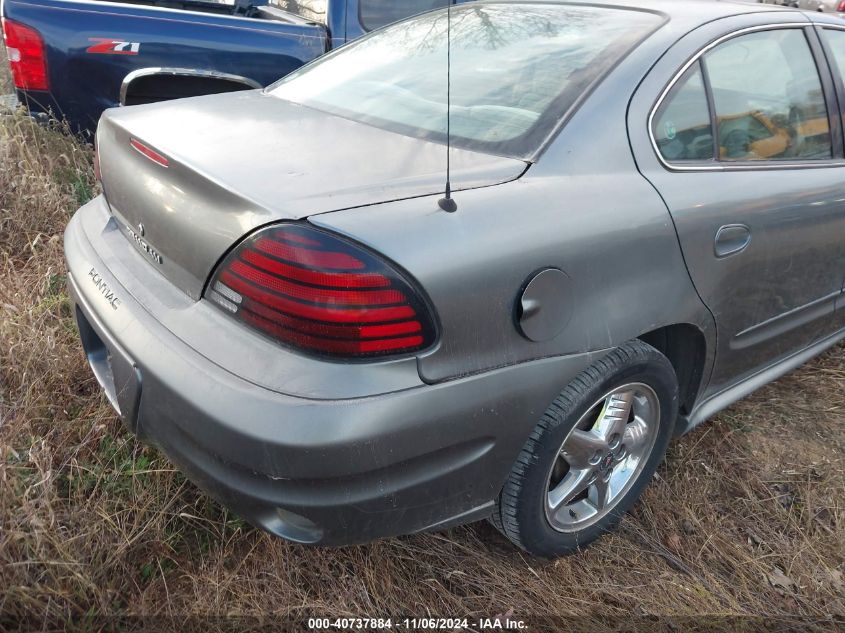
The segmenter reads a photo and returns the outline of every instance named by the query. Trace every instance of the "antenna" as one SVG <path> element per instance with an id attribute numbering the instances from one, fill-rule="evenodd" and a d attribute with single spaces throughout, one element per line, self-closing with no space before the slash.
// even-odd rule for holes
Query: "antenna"
<path id="1" fill-rule="evenodd" d="M 451 155 L 451 6 L 455 0 L 449 0 L 447 7 L 447 144 L 445 196 L 438 201 L 438 206 L 444 211 L 451 213 L 457 211 L 457 205 L 451 196 L 451 163 L 450 159 Z"/>

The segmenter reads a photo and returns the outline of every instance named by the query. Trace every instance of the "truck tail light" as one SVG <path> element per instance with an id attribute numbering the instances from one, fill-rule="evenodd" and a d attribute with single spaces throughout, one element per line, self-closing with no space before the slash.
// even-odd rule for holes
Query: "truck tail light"
<path id="1" fill-rule="evenodd" d="M 432 314 L 421 294 L 404 274 L 375 254 L 345 239 L 305 225 L 281 224 L 262 229 L 239 244 L 224 260 L 212 276 L 204 296 L 240 321 L 285 345 L 316 355 L 343 358 L 366 358 L 415 352 L 429 347 L 435 341 L 436 331 Z"/>
<path id="2" fill-rule="evenodd" d="M 44 91 L 49 90 L 49 83 L 46 60 L 46 50 L 42 39 L 38 31 L 9 19 L 3 17 L 2 22 L 7 54 L 16 88 L 23 90 Z"/>
<path id="3" fill-rule="evenodd" d="M 94 144 L 93 159 L 93 171 L 97 182 L 102 182 L 100 164 L 99 153 L 98 140 L 95 134 Z"/>
<path id="4" fill-rule="evenodd" d="M 838 4 L 837 8 L 837 12 L 845 12 L 845 0 L 843 0 Z"/>

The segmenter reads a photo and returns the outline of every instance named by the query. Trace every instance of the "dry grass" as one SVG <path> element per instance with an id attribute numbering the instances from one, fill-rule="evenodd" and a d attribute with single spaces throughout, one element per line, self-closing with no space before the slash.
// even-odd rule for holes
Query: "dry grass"
<path id="1" fill-rule="evenodd" d="M 57 132 L 39 128 L 20 116 L 0 120 L 0 537 L 0 629 L 61 629 L 64 618 L 94 617 L 78 626 L 88 631 L 111 627 L 100 615 L 273 615 L 300 618 L 309 613 L 337 616 L 436 615 L 491 616 L 513 609 L 515 617 L 592 616 L 577 622 L 578 630 L 657 628 L 658 623 L 630 616 L 712 616 L 660 623 L 665 629 L 748 630 L 762 622 L 712 617 L 730 615 L 765 616 L 805 631 L 811 624 L 791 622 L 794 617 L 814 619 L 818 628 L 835 628 L 829 618 L 845 616 L 845 462 L 845 346 L 837 348 L 743 402 L 676 443 L 645 498 L 619 531 L 581 554 L 551 563 L 526 558 L 484 522 L 438 534 L 417 535 L 343 549 L 310 549 L 271 538 L 231 516 L 187 482 L 159 452 L 136 444 L 109 409 L 84 361 L 75 333 L 63 285 L 62 232 L 72 210 L 94 193 L 89 150 Z M 188 626 L 183 620 L 154 620 L 157 628 Z M 206 630 L 232 625 L 220 620 L 197 624 Z M 235 628 L 260 625 L 262 620 L 239 620 Z"/>

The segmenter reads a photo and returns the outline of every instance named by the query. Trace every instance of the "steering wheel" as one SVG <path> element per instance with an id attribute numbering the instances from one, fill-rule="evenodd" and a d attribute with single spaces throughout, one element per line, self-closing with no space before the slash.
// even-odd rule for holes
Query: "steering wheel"
<path id="1" fill-rule="evenodd" d="M 733 129 L 721 139 L 721 144 L 725 149 L 727 158 L 741 158 L 747 155 L 750 149 L 751 138 L 748 132 L 742 129 Z"/>

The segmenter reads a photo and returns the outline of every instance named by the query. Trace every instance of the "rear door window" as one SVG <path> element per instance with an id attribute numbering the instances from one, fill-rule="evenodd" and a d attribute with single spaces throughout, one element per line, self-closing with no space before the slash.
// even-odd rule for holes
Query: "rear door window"
<path id="1" fill-rule="evenodd" d="M 751 33 L 728 40 L 703 56 L 703 62 L 711 86 L 717 124 L 718 154 L 722 161 L 762 161 L 828 159 L 832 157 L 831 137 L 827 110 L 822 86 L 814 59 L 803 31 L 799 29 L 778 29 Z"/>

